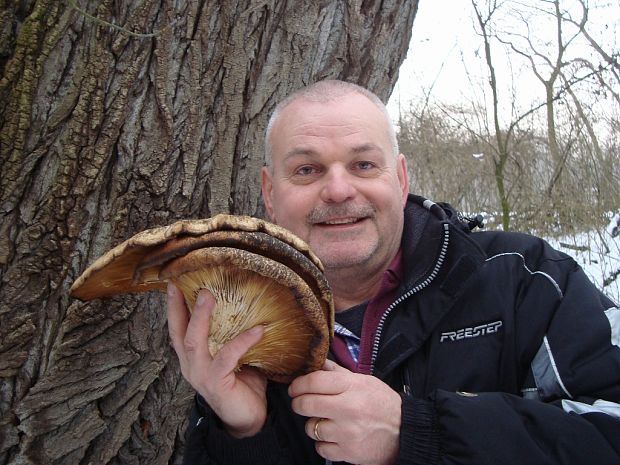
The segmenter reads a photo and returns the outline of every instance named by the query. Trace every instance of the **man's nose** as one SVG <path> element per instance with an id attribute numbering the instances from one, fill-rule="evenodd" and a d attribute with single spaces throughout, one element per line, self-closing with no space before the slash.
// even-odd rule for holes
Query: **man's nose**
<path id="1" fill-rule="evenodd" d="M 355 196 L 357 191 L 354 184 L 353 175 L 347 171 L 344 167 L 337 166 L 335 167 L 331 167 L 324 177 L 323 181 L 324 183 L 321 190 L 321 199 L 327 203 L 341 203 L 351 199 Z"/>

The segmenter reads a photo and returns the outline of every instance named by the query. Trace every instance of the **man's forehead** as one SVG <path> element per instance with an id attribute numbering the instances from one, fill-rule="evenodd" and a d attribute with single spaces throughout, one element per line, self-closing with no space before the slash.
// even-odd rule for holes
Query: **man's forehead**
<path id="1" fill-rule="evenodd" d="M 348 153 L 358 154 L 376 151 L 386 155 L 394 152 L 391 131 L 391 124 L 377 104 L 364 95 L 352 92 L 330 98 L 311 98 L 300 96 L 280 109 L 267 134 L 271 158 L 278 153 L 280 160 L 290 157 L 303 155 L 310 156 L 329 148 L 330 144 L 335 144 Z"/>
<path id="2" fill-rule="evenodd" d="M 286 150 L 283 158 L 285 160 L 297 157 L 318 157 L 322 154 L 318 147 L 311 145 L 295 145 Z M 363 143 L 352 144 L 346 148 L 346 152 L 351 155 L 365 154 L 375 152 L 383 154 L 384 152 L 379 145 L 372 142 L 361 142 Z"/>
<path id="3" fill-rule="evenodd" d="M 355 138 L 369 131 L 379 131 L 388 130 L 387 123 L 380 110 L 371 102 L 363 96 L 358 96 L 362 99 L 354 102 L 333 101 L 325 102 L 318 102 L 311 100 L 306 101 L 300 100 L 294 102 L 283 110 L 274 126 L 274 134 L 280 135 L 284 132 L 288 136 L 294 138 L 307 138 L 331 136 Z"/>
<path id="4" fill-rule="evenodd" d="M 288 111 L 294 112 L 301 111 L 305 108 L 313 107 L 317 108 L 332 107 L 336 107 L 342 110 L 346 110 L 348 107 L 345 102 L 349 102 L 354 101 L 358 104 L 371 106 L 380 111 L 378 107 L 367 97 L 361 94 L 353 92 L 347 92 L 349 93 L 320 97 L 312 97 L 303 95 L 298 97 L 292 101 L 280 111 L 285 114 Z"/>

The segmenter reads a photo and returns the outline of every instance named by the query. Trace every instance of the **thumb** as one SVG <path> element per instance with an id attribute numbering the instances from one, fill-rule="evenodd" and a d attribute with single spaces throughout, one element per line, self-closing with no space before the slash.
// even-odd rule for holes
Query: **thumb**
<path id="1" fill-rule="evenodd" d="M 265 329 L 261 324 L 248 330 L 242 332 L 223 345 L 214 357 L 214 368 L 222 377 L 233 372 L 238 366 L 239 361 L 251 347 L 257 344 L 263 336 Z"/>
<path id="2" fill-rule="evenodd" d="M 329 359 L 326 359 L 324 365 L 323 364 L 322 369 L 323 371 L 344 372 L 349 372 L 351 371 L 346 368 L 341 366 L 335 362 Z"/>

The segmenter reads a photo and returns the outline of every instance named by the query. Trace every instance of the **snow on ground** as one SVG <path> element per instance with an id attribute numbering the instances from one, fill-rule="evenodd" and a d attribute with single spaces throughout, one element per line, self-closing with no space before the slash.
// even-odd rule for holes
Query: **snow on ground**
<path id="1" fill-rule="evenodd" d="M 618 305 L 620 301 L 620 213 L 616 213 L 611 219 L 606 229 L 602 231 L 592 231 L 574 236 L 546 240 L 555 248 L 573 257 L 579 264 L 594 283 L 609 297 Z"/>

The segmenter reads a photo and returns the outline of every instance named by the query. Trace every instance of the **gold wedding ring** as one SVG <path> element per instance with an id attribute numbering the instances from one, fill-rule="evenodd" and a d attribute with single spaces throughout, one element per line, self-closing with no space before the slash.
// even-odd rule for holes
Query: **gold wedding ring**
<path id="1" fill-rule="evenodd" d="M 319 425 L 321 421 L 325 420 L 325 418 L 318 418 L 314 426 L 314 435 L 316 440 L 322 442 L 323 440 L 320 435 L 319 430 Z"/>

